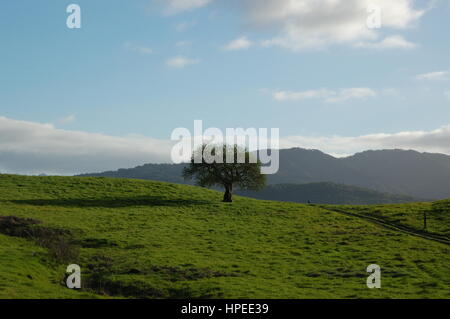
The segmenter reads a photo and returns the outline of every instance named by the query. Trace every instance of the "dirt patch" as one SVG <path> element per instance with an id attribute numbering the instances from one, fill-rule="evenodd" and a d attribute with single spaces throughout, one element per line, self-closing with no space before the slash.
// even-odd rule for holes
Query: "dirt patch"
<path id="1" fill-rule="evenodd" d="M 99 248 L 112 247 L 116 247 L 119 245 L 118 244 L 114 242 L 107 239 L 87 238 L 86 239 L 80 240 L 75 243 L 79 244 L 81 247 L 86 248 Z"/>
<path id="2" fill-rule="evenodd" d="M 79 254 L 79 247 L 73 244 L 72 236 L 70 231 L 63 229 L 48 227 L 40 225 L 42 222 L 38 220 L 29 218 L 23 218 L 15 216 L 0 216 L 0 233 L 10 236 L 19 237 L 34 241 L 37 245 L 47 248 L 51 257 L 56 261 L 65 263 L 73 260 L 77 258 Z"/>

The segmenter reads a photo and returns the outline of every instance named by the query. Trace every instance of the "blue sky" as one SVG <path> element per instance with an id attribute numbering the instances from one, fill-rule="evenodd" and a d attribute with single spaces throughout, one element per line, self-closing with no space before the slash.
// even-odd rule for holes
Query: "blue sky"
<path id="1" fill-rule="evenodd" d="M 448 1 L 420 1 L 398 0 L 396 6 L 385 0 L 374 0 L 382 9 L 382 29 L 369 30 L 362 24 L 367 18 L 354 8 L 355 1 L 334 1 L 339 5 L 329 10 L 329 1 L 321 0 L 322 7 L 314 7 L 305 13 L 301 8 L 310 5 L 311 0 L 298 0 L 299 8 L 285 0 L 267 0 L 266 4 L 253 0 L 232 1 L 212 0 L 108 0 L 38 1 L 17 0 L 1 2 L 0 7 L 0 117 L 20 136 L 20 125 L 50 125 L 52 130 L 102 135 L 113 138 L 139 137 L 161 141 L 169 139 L 172 130 L 178 127 L 192 128 L 194 119 L 202 119 L 207 127 L 276 127 L 287 141 L 282 145 L 320 148 L 324 151 L 343 155 L 368 148 L 397 147 L 449 153 L 441 133 L 427 149 L 428 142 L 396 140 L 401 134 L 435 133 L 450 131 L 450 34 L 450 5 Z M 366 143 L 356 139 L 353 147 L 340 147 L 346 140 L 332 140 L 337 137 L 354 138 L 382 134 L 393 135 L 389 142 Z M 68 29 L 66 7 L 73 2 L 81 7 L 82 29 Z M 6 137 L 13 135 L 4 130 L 0 139 L 0 152 L 8 152 Z M 35 171 L 35 168 L 20 168 L 3 163 L 3 171 Z M 145 160 L 140 157 L 133 161 L 111 161 L 111 165 L 131 165 Z M 13 159 L 21 152 L 15 149 Z"/>

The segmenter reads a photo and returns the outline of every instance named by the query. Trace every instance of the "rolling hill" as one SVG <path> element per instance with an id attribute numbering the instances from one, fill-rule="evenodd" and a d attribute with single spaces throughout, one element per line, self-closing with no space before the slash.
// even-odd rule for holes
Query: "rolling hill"
<path id="1" fill-rule="evenodd" d="M 327 182 L 321 183 L 297 184 L 283 184 L 269 185 L 264 189 L 260 191 L 253 191 L 241 190 L 236 193 L 245 196 L 260 199 L 304 203 L 327 204 L 368 205 L 377 204 L 405 203 L 419 201 L 413 197 L 383 193 L 359 187 L 338 184 Z"/>
<path id="2" fill-rule="evenodd" d="M 450 298 L 449 245 L 435 240 L 435 233 L 447 234 L 449 222 L 447 203 L 401 204 L 400 223 L 410 231 L 387 227 L 390 218 L 398 218 L 391 206 L 342 206 L 323 206 L 264 201 L 237 196 L 233 204 L 221 203 L 222 193 L 193 186 L 150 181 L 113 178 L 35 177 L 0 175 L 0 298 L 287 298 Z M 63 287 L 65 268 L 72 263 L 80 265 L 82 272 L 82 291 L 73 291 Z M 366 267 L 374 262 L 382 268 L 382 289 L 366 288 Z M 420 211 L 434 207 L 437 215 L 429 218 L 430 233 L 423 235 L 414 230 L 421 217 Z M 372 213 L 386 219 L 375 224 L 366 215 Z M 338 207 L 349 212 L 353 209 L 367 210 L 354 215 L 337 212 Z M 446 225 L 439 229 L 434 223 Z"/>
<path id="3" fill-rule="evenodd" d="M 309 150 L 298 148 L 280 150 L 280 168 L 278 173 L 267 177 L 269 185 L 282 184 L 304 184 L 328 182 L 374 190 L 383 193 L 397 194 L 391 197 L 405 196 L 415 199 L 444 199 L 450 197 L 450 156 L 440 154 L 420 153 L 415 151 L 393 150 L 369 151 L 360 153 L 344 158 L 336 158 L 317 150 Z M 180 175 L 185 164 L 174 165 L 168 164 L 146 164 L 133 168 L 106 172 L 80 175 L 95 177 L 102 176 L 109 177 L 132 178 L 155 180 L 186 184 Z M 354 192 L 344 195 L 347 197 L 354 196 Z M 288 198 L 279 198 L 279 200 L 292 200 Z M 358 202 L 365 203 L 370 202 L 363 202 L 361 197 Z M 326 198 L 322 198 L 318 201 L 323 202 Z"/>

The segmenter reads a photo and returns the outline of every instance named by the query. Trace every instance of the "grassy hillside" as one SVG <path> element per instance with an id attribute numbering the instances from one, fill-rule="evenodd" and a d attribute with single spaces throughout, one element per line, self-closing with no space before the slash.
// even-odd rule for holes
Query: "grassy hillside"
<path id="1" fill-rule="evenodd" d="M 0 298 L 83 298 L 96 297 L 91 293 L 81 293 L 65 288 L 62 284 L 62 276 L 59 274 L 64 273 L 64 268 L 49 261 L 46 250 L 24 239 L 11 237 L 0 234 Z"/>
<path id="2" fill-rule="evenodd" d="M 358 187 L 327 182 L 321 183 L 297 184 L 287 184 L 269 185 L 264 189 L 260 191 L 238 191 L 241 195 L 259 199 L 296 202 L 299 203 L 305 203 L 326 204 L 339 204 L 337 205 L 347 204 L 358 205 L 363 204 L 368 205 L 373 204 L 402 203 L 413 202 L 414 198 L 406 196 L 383 193 L 368 189 Z"/>
<path id="3" fill-rule="evenodd" d="M 336 208 L 365 216 L 371 217 L 397 225 L 408 227 L 416 231 L 423 231 L 427 233 L 441 236 L 450 240 L 450 200 L 445 200 L 432 203 L 416 203 L 388 205 L 364 206 L 341 206 Z M 424 228 L 424 214 L 426 214 L 427 226 L 426 231 Z"/>
<path id="4" fill-rule="evenodd" d="M 101 178 L 53 177 L 29 177 L 0 175 L 0 216 L 17 216 L 0 222 L 0 297 L 53 298 L 119 297 L 178 298 L 186 297 L 205 298 L 450 298 L 450 246 L 385 228 L 356 217 L 348 216 L 319 207 L 290 203 L 262 201 L 239 197 L 231 204 L 220 203 L 223 194 L 191 186 L 145 181 Z M 80 292 L 68 290 L 62 284 L 65 266 L 73 262 L 81 266 L 84 289 Z M 374 262 L 382 267 L 382 289 L 371 290 L 366 287 L 366 267 Z"/>

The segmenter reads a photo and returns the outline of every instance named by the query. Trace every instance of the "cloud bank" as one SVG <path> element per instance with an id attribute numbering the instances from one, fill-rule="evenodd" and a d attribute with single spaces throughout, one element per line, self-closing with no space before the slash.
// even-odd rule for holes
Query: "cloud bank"
<path id="1" fill-rule="evenodd" d="M 412 49 L 415 45 L 399 35 L 394 35 L 383 37 L 385 31 L 399 31 L 414 27 L 427 10 L 415 8 L 413 0 L 314 0 L 241 0 L 238 5 L 246 24 L 258 29 L 274 31 L 279 34 L 262 42 L 263 46 L 277 46 L 296 51 L 323 48 L 331 45 L 338 44 L 380 49 L 395 48 Z M 380 9 L 381 28 L 369 28 L 367 22 L 372 13 L 368 9 L 375 7 Z"/>
<path id="2" fill-rule="evenodd" d="M 293 136 L 282 139 L 280 143 L 282 148 L 300 147 L 318 149 L 337 156 L 351 155 L 364 150 L 397 149 L 411 149 L 423 152 L 440 153 L 450 155 L 450 125 L 448 125 L 432 131 L 407 131 L 390 134 L 381 133 L 352 137 L 335 136 L 329 137 L 315 137 Z"/>
<path id="3" fill-rule="evenodd" d="M 132 167 L 146 163 L 171 163 L 170 154 L 174 141 L 162 140 L 139 136 L 116 137 L 103 134 L 58 129 L 49 124 L 21 121 L 0 117 L 0 172 L 5 173 L 36 174 L 44 173 L 65 175 L 118 169 Z M 370 149 L 412 149 L 420 151 L 442 153 L 450 155 L 450 124 L 435 130 L 429 131 L 408 131 L 390 134 L 381 133 L 354 137 L 334 136 L 330 137 L 310 136 L 292 136 L 281 138 L 280 143 L 281 148 L 299 147 L 317 149 L 336 156 L 343 156 Z"/>
<path id="4" fill-rule="evenodd" d="M 57 129 L 53 125 L 13 120 L 0 116 L 0 172 L 35 174 L 43 173 L 58 174 L 74 174 L 88 172 L 110 170 L 122 167 L 130 167 L 149 162 L 169 162 L 170 156 L 171 142 L 136 136 L 126 137 L 115 137 L 102 134 Z"/>

